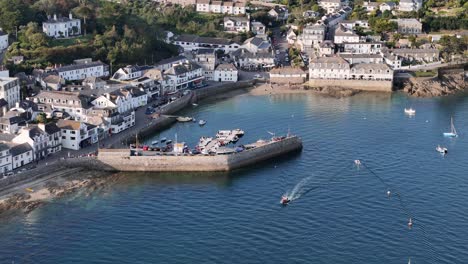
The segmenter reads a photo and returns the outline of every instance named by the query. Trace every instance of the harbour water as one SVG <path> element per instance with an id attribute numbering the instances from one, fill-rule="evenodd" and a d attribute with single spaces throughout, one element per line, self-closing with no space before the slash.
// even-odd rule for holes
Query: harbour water
<path id="1" fill-rule="evenodd" d="M 468 263 L 468 195 L 468 97 L 417 99 L 401 95 L 363 94 L 348 98 L 338 99 L 314 95 L 293 94 L 289 95 L 261 96 L 242 95 L 225 101 L 202 104 L 183 113 L 208 122 L 201 128 L 197 123 L 180 123 L 146 141 L 151 142 L 160 137 L 186 142 L 193 147 L 201 136 L 214 136 L 218 129 L 241 128 L 247 132 L 238 144 L 247 143 L 272 136 L 268 133 L 285 134 L 288 130 L 302 137 L 304 146 L 302 153 L 264 163 L 232 173 L 169 173 L 161 174 L 125 173 L 114 175 L 119 178 L 115 183 L 88 196 L 79 194 L 55 200 L 26 216 L 16 215 L 0 219 L 0 263 L 334 263 L 407 263 L 410 257 L 412 263 Z M 302 196 L 283 208 L 279 203 L 282 194 L 293 189 L 297 183 L 308 177 L 307 182 L 301 190 Z M 443 138 L 442 133 L 450 128 L 450 115 L 454 118 L 460 137 L 453 139 Z M 380 179 L 362 167 L 358 170 L 353 162 L 360 158 Z M 438 144 L 448 147 L 448 154 L 444 157 L 435 150 Z M 405 116 L 402 110 L 406 107 L 417 109 L 414 117 Z M 413 218 L 413 229 L 407 227 L 409 216 Z M 387 197 L 388 187 L 393 194 Z"/>

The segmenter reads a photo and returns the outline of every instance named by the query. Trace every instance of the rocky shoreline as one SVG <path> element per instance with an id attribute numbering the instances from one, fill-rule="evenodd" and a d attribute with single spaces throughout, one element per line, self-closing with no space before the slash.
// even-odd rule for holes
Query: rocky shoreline
<path id="1" fill-rule="evenodd" d="M 0 216 L 7 213 L 18 212 L 25 214 L 27 214 L 47 203 L 55 198 L 63 197 L 81 191 L 85 191 L 87 195 L 95 191 L 105 187 L 112 182 L 108 172 L 82 170 L 81 173 L 86 173 L 86 175 L 77 175 L 71 176 L 57 177 L 43 183 L 31 184 L 29 188 L 29 192 L 25 189 L 14 193 L 1 200 L 0 201 Z"/>
<path id="2" fill-rule="evenodd" d="M 255 86 L 249 91 L 249 94 L 254 95 L 264 95 L 283 94 L 306 93 L 314 93 L 332 97 L 336 98 L 340 98 L 353 96 L 361 92 L 361 91 L 353 89 L 337 87 L 311 87 L 303 84 L 297 85 L 290 85 L 270 84 L 266 83 L 261 85 Z"/>
<path id="3" fill-rule="evenodd" d="M 460 71 L 452 71 L 445 73 L 439 74 L 439 76 L 431 78 L 412 78 L 405 82 L 403 84 L 402 90 L 406 93 L 412 96 L 419 97 L 432 97 L 445 96 L 454 94 L 466 91 L 467 87 L 466 82 L 464 76 L 464 71 L 462 70 Z"/>

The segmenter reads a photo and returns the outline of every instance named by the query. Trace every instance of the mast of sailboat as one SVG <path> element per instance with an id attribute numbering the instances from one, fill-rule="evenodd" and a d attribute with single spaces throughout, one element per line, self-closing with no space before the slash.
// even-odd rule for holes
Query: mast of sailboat
<path id="1" fill-rule="evenodd" d="M 453 134 L 457 134 L 453 121 L 453 115 L 451 118 L 451 131 Z"/>

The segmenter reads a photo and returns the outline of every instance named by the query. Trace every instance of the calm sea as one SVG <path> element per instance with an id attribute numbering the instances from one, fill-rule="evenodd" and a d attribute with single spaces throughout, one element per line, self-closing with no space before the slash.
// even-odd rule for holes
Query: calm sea
<path id="1" fill-rule="evenodd" d="M 214 135 L 218 129 L 243 128 L 247 133 L 238 144 L 271 137 L 269 133 L 284 134 L 289 130 L 303 138 L 304 146 L 302 153 L 274 160 L 232 173 L 160 174 L 127 173 L 115 175 L 117 183 L 89 195 L 77 194 L 67 198 L 57 199 L 26 216 L 14 216 L 0 220 L 0 263 L 334 263 L 407 263 L 411 257 L 411 263 L 468 263 L 468 97 L 417 99 L 400 95 L 364 94 L 342 99 L 297 94 L 293 95 L 258 96 L 242 95 L 228 100 L 203 104 L 183 113 L 208 122 L 203 128 L 194 123 L 178 124 L 149 140 L 164 137 L 194 145 L 200 136 Z M 457 139 L 446 139 L 441 134 L 449 129 L 452 115 L 460 135 Z M 281 195 L 294 189 L 298 198 L 284 208 L 279 203 Z M 434 150 L 438 144 L 448 147 L 449 155 L 443 156 Z M 405 116 L 403 110 L 406 106 L 417 109 L 414 117 Z M 352 162 L 359 158 L 365 166 L 358 168 Z M 413 229 L 407 227 L 409 216 L 413 219 Z"/>

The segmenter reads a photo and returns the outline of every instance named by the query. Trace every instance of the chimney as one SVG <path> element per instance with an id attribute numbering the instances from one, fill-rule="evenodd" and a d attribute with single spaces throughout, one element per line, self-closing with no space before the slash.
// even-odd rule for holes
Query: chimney
<path id="1" fill-rule="evenodd" d="M 110 100 L 110 93 L 106 93 L 105 95 L 108 100 Z"/>
<path id="2" fill-rule="evenodd" d="M 15 105 L 16 108 L 19 108 L 20 107 L 20 103 L 18 102 L 16 102 Z"/>
<path id="3" fill-rule="evenodd" d="M 2 116 L 5 116 L 8 110 L 7 111 L 7 106 L 3 106 L 2 109 Z"/>
<path id="4" fill-rule="evenodd" d="M 71 12 L 69 14 L 69 19 L 73 19 L 73 16 Z"/>
<path id="5" fill-rule="evenodd" d="M 57 15 L 55 13 L 54 15 L 54 19 L 56 22 L 57 19 Z"/>

